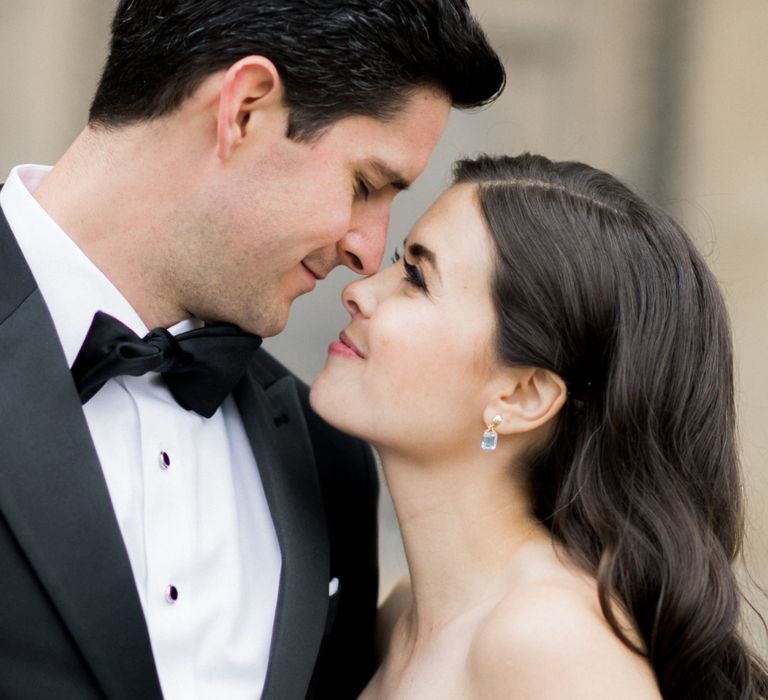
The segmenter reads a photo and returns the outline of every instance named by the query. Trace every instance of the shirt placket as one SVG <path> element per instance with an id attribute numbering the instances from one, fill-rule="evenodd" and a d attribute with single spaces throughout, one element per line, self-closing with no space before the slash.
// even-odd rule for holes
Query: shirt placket
<path id="1" fill-rule="evenodd" d="M 194 570 L 196 529 L 196 509 L 195 477 L 198 466 L 185 423 L 197 419 L 164 400 L 149 397 L 138 402 L 144 487 L 144 522 L 146 554 L 146 611 L 152 645 L 160 664 L 161 685 L 174 689 L 174 697 L 195 698 L 195 673 L 188 660 L 193 659 L 196 639 Z M 160 387 L 144 386 L 145 391 L 159 391 Z"/>

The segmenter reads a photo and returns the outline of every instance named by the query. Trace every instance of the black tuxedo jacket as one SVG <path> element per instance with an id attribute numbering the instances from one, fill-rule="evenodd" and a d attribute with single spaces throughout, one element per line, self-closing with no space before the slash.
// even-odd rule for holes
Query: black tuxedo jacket
<path id="1" fill-rule="evenodd" d="M 66 361 L 46 305 L 2 213 L 0 211 L 0 698 L 7 700 L 160 699 L 161 693 L 147 630 L 128 559 L 100 465 Z M 282 573 L 263 699 L 355 698 L 374 671 L 373 632 L 377 591 L 376 534 L 377 475 L 370 448 L 326 425 L 308 406 L 308 388 L 261 350 L 234 393 L 258 466 L 282 551 Z M 329 599 L 329 580 L 336 576 L 340 582 L 338 593 Z"/>

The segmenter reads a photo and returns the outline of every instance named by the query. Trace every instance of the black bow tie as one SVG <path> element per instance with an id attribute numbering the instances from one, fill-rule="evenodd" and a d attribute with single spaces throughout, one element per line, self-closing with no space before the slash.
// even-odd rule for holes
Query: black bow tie
<path id="1" fill-rule="evenodd" d="M 175 337 L 162 327 L 154 329 L 142 339 L 121 322 L 109 315 L 99 311 L 94 316 L 92 323 L 71 370 L 81 400 L 84 404 L 93 397 L 110 378 L 124 375 L 139 376 L 151 371 L 160 372 L 173 396 L 183 408 L 194 411 L 207 418 L 211 417 L 244 374 L 247 366 L 262 341 L 258 336 L 242 331 L 234 325 L 224 324 L 210 326 L 183 333 Z"/>

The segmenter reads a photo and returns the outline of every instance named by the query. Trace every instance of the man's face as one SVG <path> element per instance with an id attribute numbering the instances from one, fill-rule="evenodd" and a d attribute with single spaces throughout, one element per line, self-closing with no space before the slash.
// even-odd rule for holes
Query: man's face
<path id="1" fill-rule="evenodd" d="M 363 116 L 345 117 L 312 142 L 297 142 L 286 138 L 287 112 L 284 107 L 280 122 L 274 124 L 274 134 L 262 133 L 238 151 L 198 195 L 200 201 L 189 203 L 196 213 L 184 239 L 179 268 L 188 271 L 176 281 L 180 301 L 189 313 L 205 320 L 225 320 L 264 337 L 276 334 L 286 326 L 292 300 L 309 291 L 337 265 L 345 265 L 364 275 L 377 271 L 383 254 L 392 201 L 397 193 L 421 173 L 444 129 L 450 108 L 448 98 L 425 88 L 414 93 L 395 118 L 386 122 Z"/>

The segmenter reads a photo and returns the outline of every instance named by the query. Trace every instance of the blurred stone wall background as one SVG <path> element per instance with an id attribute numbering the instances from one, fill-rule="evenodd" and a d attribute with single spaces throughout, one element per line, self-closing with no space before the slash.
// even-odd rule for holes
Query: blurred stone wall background
<path id="1" fill-rule="evenodd" d="M 510 83 L 497 104 L 476 114 L 455 113 L 427 171 L 411 191 L 399 196 L 392 218 L 390 250 L 402 239 L 411 225 L 445 186 L 451 162 L 459 156 L 481 152 L 537 151 L 556 159 L 580 159 L 611 171 L 676 215 L 700 244 L 724 287 L 732 315 L 737 355 L 740 426 L 749 508 L 748 564 L 755 581 L 768 588 L 768 366 L 764 358 L 768 344 L 768 94 L 766 76 L 768 65 L 768 3 L 761 0 L 554 0 L 468 0 L 506 61 Z M 89 102 L 105 54 L 109 20 L 116 0 L 0 0 L 0 178 L 17 162 L 54 162 L 85 122 Z M 314 294 L 297 301 L 288 329 L 266 345 L 304 379 L 310 382 L 323 365 L 327 344 L 347 322 L 338 295 L 351 274 L 339 269 Z M 405 572 L 394 515 L 385 495 L 382 502 L 382 594 Z M 768 600 L 758 595 L 755 600 L 763 614 L 768 614 Z"/>

